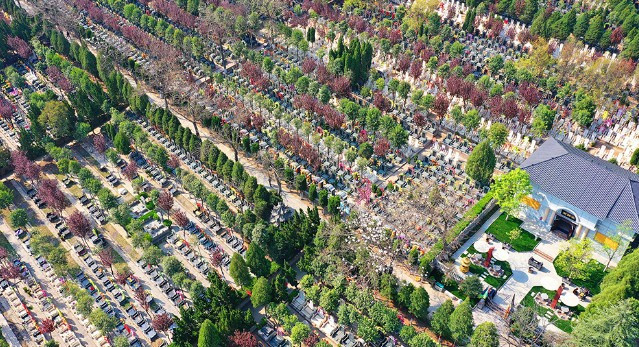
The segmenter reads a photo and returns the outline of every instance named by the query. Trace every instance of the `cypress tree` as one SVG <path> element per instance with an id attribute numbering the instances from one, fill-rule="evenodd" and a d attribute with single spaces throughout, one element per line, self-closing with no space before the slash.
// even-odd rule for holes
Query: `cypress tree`
<path id="1" fill-rule="evenodd" d="M 483 141 L 475 147 L 469 157 L 465 168 L 468 175 L 475 180 L 483 184 L 488 184 L 492 176 L 495 167 L 496 161 L 494 152 L 489 142 L 485 140 Z"/>
<path id="2" fill-rule="evenodd" d="M 191 133 L 188 128 L 184 128 L 183 131 L 181 142 L 181 144 L 184 149 L 188 149 L 188 145 L 192 134 Z"/>
<path id="3" fill-rule="evenodd" d="M 524 10 L 520 18 L 523 22 L 527 23 L 531 23 L 533 19 L 539 8 L 538 4 L 538 0 L 526 0 Z"/>
<path id="4" fill-rule="evenodd" d="M 573 32 L 575 36 L 582 38 L 585 34 L 588 29 L 588 24 L 590 19 L 589 14 L 586 12 L 578 16 L 575 24 Z"/>
<path id="5" fill-rule="evenodd" d="M 476 14 L 476 10 L 477 9 L 473 8 L 467 12 L 465 19 L 463 23 L 462 28 L 464 31 L 471 32 L 474 28 L 474 21 Z"/>
<path id="6" fill-rule="evenodd" d="M 602 17 L 598 15 L 590 19 L 588 28 L 584 36 L 584 40 L 590 44 L 593 45 L 597 45 L 604 31 L 604 25 Z"/>
<path id="7" fill-rule="evenodd" d="M 199 331 L 198 342 L 198 347 L 222 347 L 222 339 L 217 329 L 213 323 L 209 319 L 205 319 L 201 326 Z"/>

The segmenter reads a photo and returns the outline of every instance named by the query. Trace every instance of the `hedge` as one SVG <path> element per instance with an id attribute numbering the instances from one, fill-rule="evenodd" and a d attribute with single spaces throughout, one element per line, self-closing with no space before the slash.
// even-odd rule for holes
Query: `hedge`
<path id="1" fill-rule="evenodd" d="M 450 243 L 457 238 L 465 228 L 480 215 L 492 199 L 492 195 L 490 191 L 467 211 L 463 215 L 462 219 L 457 222 L 452 228 L 446 239 L 447 243 Z M 443 250 L 444 245 L 442 240 L 438 240 L 432 247 L 420 260 L 420 265 L 425 272 L 425 271 L 432 262 Z"/>

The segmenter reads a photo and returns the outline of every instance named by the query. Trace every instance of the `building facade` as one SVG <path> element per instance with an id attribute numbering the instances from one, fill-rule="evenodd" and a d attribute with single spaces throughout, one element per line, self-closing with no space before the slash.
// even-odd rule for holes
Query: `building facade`
<path id="1" fill-rule="evenodd" d="M 520 166 L 530 174 L 533 191 L 524 212 L 527 217 L 537 219 L 537 224 L 560 239 L 566 240 L 590 238 L 593 242 L 596 259 L 604 263 L 610 258 L 611 250 L 616 250 L 611 263 L 615 264 L 634 241 L 639 230 L 639 175 L 550 137 Z"/>

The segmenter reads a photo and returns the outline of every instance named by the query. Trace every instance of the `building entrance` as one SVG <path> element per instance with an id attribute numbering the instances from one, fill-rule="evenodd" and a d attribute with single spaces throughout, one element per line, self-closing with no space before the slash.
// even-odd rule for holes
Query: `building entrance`
<path id="1" fill-rule="evenodd" d="M 556 215 L 553 222 L 551 227 L 551 231 L 556 234 L 560 237 L 567 240 L 574 236 L 574 234 L 576 227 L 576 219 L 575 215 L 568 211 L 564 210 L 559 210 Z"/>

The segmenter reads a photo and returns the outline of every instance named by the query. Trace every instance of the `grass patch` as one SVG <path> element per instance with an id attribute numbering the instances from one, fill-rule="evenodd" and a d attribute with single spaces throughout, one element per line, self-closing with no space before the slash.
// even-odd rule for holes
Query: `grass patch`
<path id="1" fill-rule="evenodd" d="M 138 259 L 140 256 L 138 252 L 132 246 L 112 225 L 108 224 L 104 227 L 109 233 L 110 235 L 125 253 L 129 255 L 133 259 Z M 120 255 L 113 249 L 114 255 L 120 258 Z"/>
<path id="2" fill-rule="evenodd" d="M 15 256 L 17 254 L 15 250 L 3 233 L 0 233 L 0 247 L 4 248 L 6 251 Z"/>
<path id="3" fill-rule="evenodd" d="M 558 275 L 562 277 L 570 278 L 573 283 L 578 286 L 587 288 L 594 295 L 600 293 L 600 284 L 608 271 L 604 271 L 605 266 L 592 258 L 586 266 L 586 279 L 574 279 L 569 277 L 569 270 L 562 267 L 556 260 L 560 258 L 561 252 L 555 259 L 553 263 L 554 266 Z"/>
<path id="4" fill-rule="evenodd" d="M 143 221 L 143 223 L 150 218 L 157 219 L 159 219 L 158 214 L 153 210 L 151 210 L 143 215 L 139 218 L 142 223 Z"/>
<path id="5" fill-rule="evenodd" d="M 471 263 L 470 270 L 471 273 L 478 275 L 485 273 L 488 275 L 484 280 L 486 283 L 498 289 L 509 279 L 512 274 L 512 270 L 509 263 L 506 261 L 502 261 L 494 260 L 493 264 L 501 266 L 504 271 L 504 274 L 501 279 L 490 275 L 487 269 L 482 266 L 476 265 Z M 476 250 L 472 244 L 467 250 L 467 255 L 478 254 L 482 254 L 485 256 L 486 253 L 482 253 Z M 503 276 L 506 276 L 505 279 Z"/>
<path id="6" fill-rule="evenodd" d="M 538 305 L 535 301 L 533 296 L 531 296 L 531 293 L 545 293 L 550 297 L 548 298 L 553 298 L 556 292 L 552 291 L 546 289 L 541 286 L 535 286 L 529 291 L 521 302 L 523 306 L 534 308 L 539 316 L 545 316 L 548 311 L 552 313 L 550 320 L 556 327 L 565 332 L 568 333 L 572 332 L 572 321 L 560 319 L 550 308 Z M 573 317 L 578 317 L 585 309 L 583 306 L 579 305 L 575 307 L 569 307 L 570 311 L 573 313 Z"/>
<path id="7" fill-rule="evenodd" d="M 79 198 L 84 194 L 82 190 L 79 185 L 75 184 L 74 184 L 68 188 L 69 190 L 72 194 L 74 196 L 77 198 Z"/>
<path id="8" fill-rule="evenodd" d="M 511 245 L 513 249 L 519 252 L 525 252 L 533 250 L 539 242 L 534 235 L 520 228 L 522 221 L 511 216 L 506 221 L 506 214 L 502 213 L 489 227 L 486 232 L 495 236 L 496 239 L 503 243 L 507 243 Z M 521 232 L 520 236 L 516 239 L 512 239 L 509 233 L 514 229 L 519 229 Z"/>
<path id="9" fill-rule="evenodd" d="M 454 280 L 452 278 L 446 279 L 444 274 L 438 270 L 434 270 L 429 277 L 434 280 L 444 285 L 444 289 L 451 293 L 460 300 L 465 300 L 466 296 L 459 288 L 459 284 Z M 472 298 L 471 301 L 471 305 L 474 306 L 479 302 L 480 298 Z"/>

